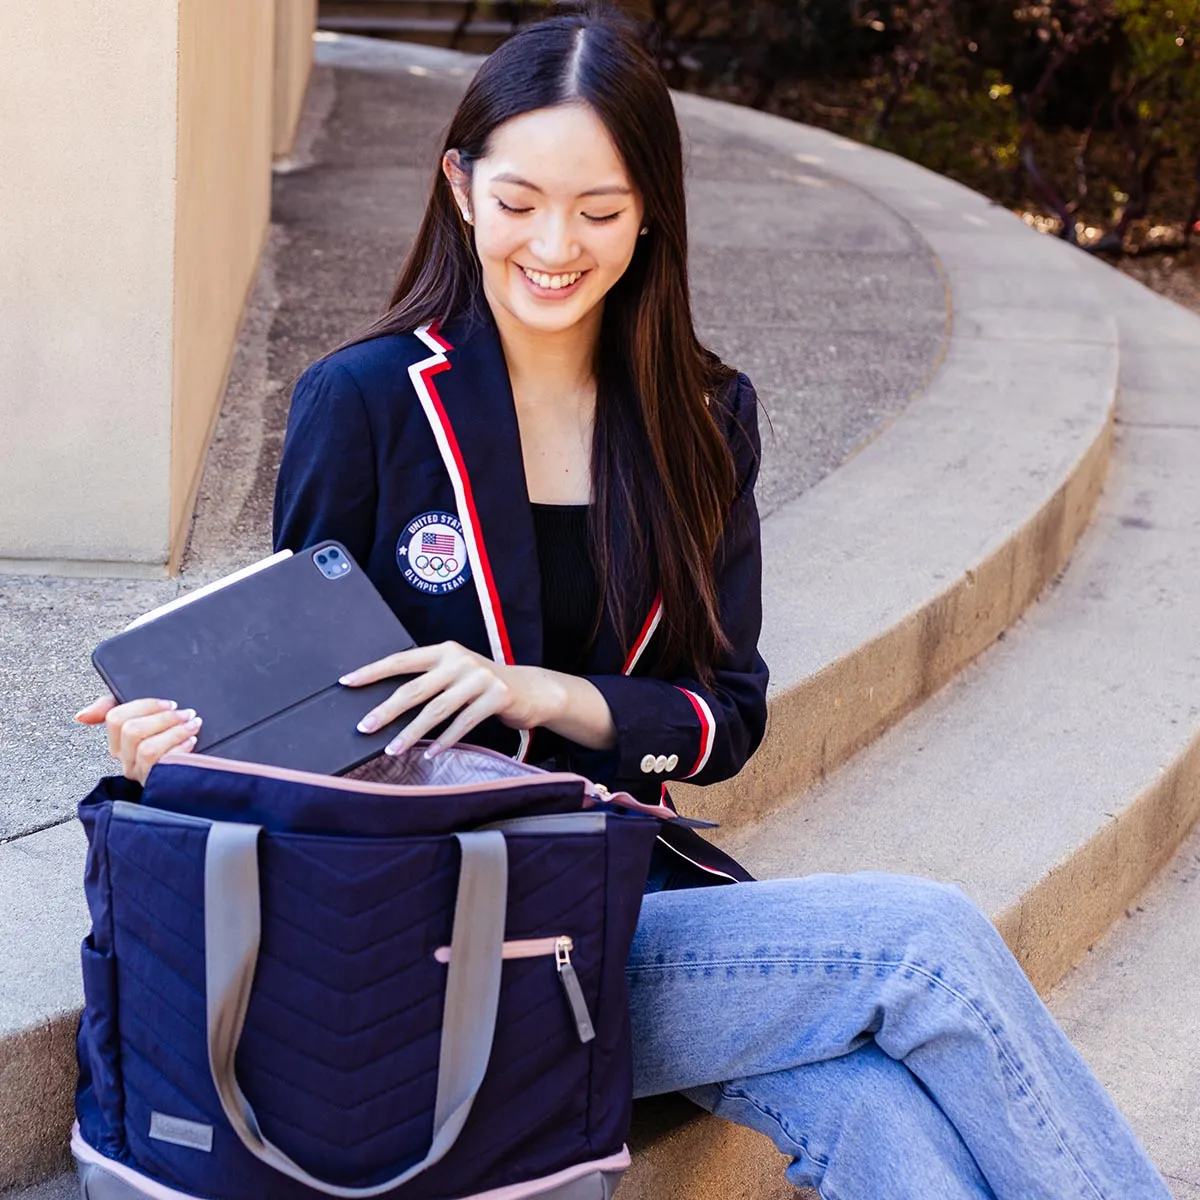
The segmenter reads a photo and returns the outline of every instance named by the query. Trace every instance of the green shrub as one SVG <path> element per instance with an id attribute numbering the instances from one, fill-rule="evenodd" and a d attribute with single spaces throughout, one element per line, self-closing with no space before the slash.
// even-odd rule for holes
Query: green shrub
<path id="1" fill-rule="evenodd" d="M 1061 235 L 1103 251 L 1185 242 L 1200 220 L 1200 0 L 1029 0 L 1024 4 L 986 0 L 899 0 L 893 4 L 824 0 L 656 0 L 648 40 L 674 85 L 728 96 L 891 149 L 961 181 L 1018 210 L 1054 219 Z"/>

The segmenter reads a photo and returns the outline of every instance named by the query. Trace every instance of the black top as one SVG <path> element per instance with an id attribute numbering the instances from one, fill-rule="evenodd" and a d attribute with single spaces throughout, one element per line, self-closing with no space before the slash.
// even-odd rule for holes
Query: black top
<path id="1" fill-rule="evenodd" d="M 543 665 L 549 669 L 572 674 L 583 673 L 599 598 L 599 585 L 589 549 L 587 505 L 563 505 L 531 504 L 539 564 L 543 629 Z"/>

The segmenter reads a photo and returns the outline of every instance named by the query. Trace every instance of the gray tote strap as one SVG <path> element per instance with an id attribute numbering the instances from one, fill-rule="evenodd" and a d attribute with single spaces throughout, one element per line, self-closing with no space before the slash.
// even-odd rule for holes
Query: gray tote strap
<path id="1" fill-rule="evenodd" d="M 257 848 L 260 826 L 213 822 L 208 835 L 205 868 L 205 914 L 207 1027 L 210 1070 L 225 1116 L 243 1144 L 259 1160 L 292 1179 L 328 1195 L 352 1199 L 379 1196 L 409 1181 L 442 1159 L 456 1141 L 465 1124 L 487 1068 L 493 1041 L 499 1001 L 507 894 L 507 847 L 502 833 L 491 831 L 456 834 L 462 853 L 443 1015 L 432 1143 L 425 1158 L 390 1180 L 370 1187 L 344 1187 L 315 1178 L 262 1135 L 255 1114 L 236 1080 L 235 1058 L 252 989 L 261 933 L 261 911 Z"/>

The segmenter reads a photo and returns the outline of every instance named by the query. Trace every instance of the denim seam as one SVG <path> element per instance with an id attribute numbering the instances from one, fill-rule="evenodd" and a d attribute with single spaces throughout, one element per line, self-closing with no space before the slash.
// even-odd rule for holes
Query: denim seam
<path id="1" fill-rule="evenodd" d="M 805 1136 L 793 1133 L 783 1116 L 765 1107 L 751 1095 L 743 1090 L 734 1088 L 726 1084 L 719 1084 L 719 1091 L 726 1100 L 743 1100 L 765 1117 L 774 1122 L 786 1137 L 799 1148 L 801 1152 L 825 1171 L 829 1166 L 831 1161 L 828 1157 L 813 1152 Z M 818 1191 L 824 1200 L 837 1200 L 837 1198 L 826 1194 L 822 1187 L 818 1187 Z"/>
<path id="2" fill-rule="evenodd" d="M 1004 1040 L 994 1032 L 990 1024 L 972 1001 L 922 965 L 904 960 L 894 962 L 861 958 L 757 957 L 752 959 L 731 959 L 649 964 L 628 967 L 629 972 L 660 971 L 667 969 L 703 969 L 713 967 L 756 967 L 764 964 L 786 966 L 806 965 L 817 966 L 841 966 L 887 968 L 892 971 L 904 968 L 919 974 L 957 1000 L 977 1019 L 1015 1076 L 1022 1081 L 1037 1104 L 1061 1148 L 1098 1200 L 1107 1199 L 1064 1139 L 1057 1122 L 1052 1119 L 1050 1111 L 1031 1080 L 1015 1063 Z"/>

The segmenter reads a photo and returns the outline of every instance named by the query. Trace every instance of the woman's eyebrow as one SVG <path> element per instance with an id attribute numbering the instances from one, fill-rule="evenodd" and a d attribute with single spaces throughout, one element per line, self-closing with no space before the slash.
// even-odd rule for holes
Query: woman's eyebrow
<path id="1" fill-rule="evenodd" d="M 613 184 L 592 188 L 578 194 L 582 196 L 619 195 L 632 195 L 632 189 L 627 187 Z M 516 175 L 509 173 L 499 173 L 493 177 L 493 182 L 501 182 L 508 183 L 534 190 L 540 194 L 546 194 L 540 187 Z"/>

